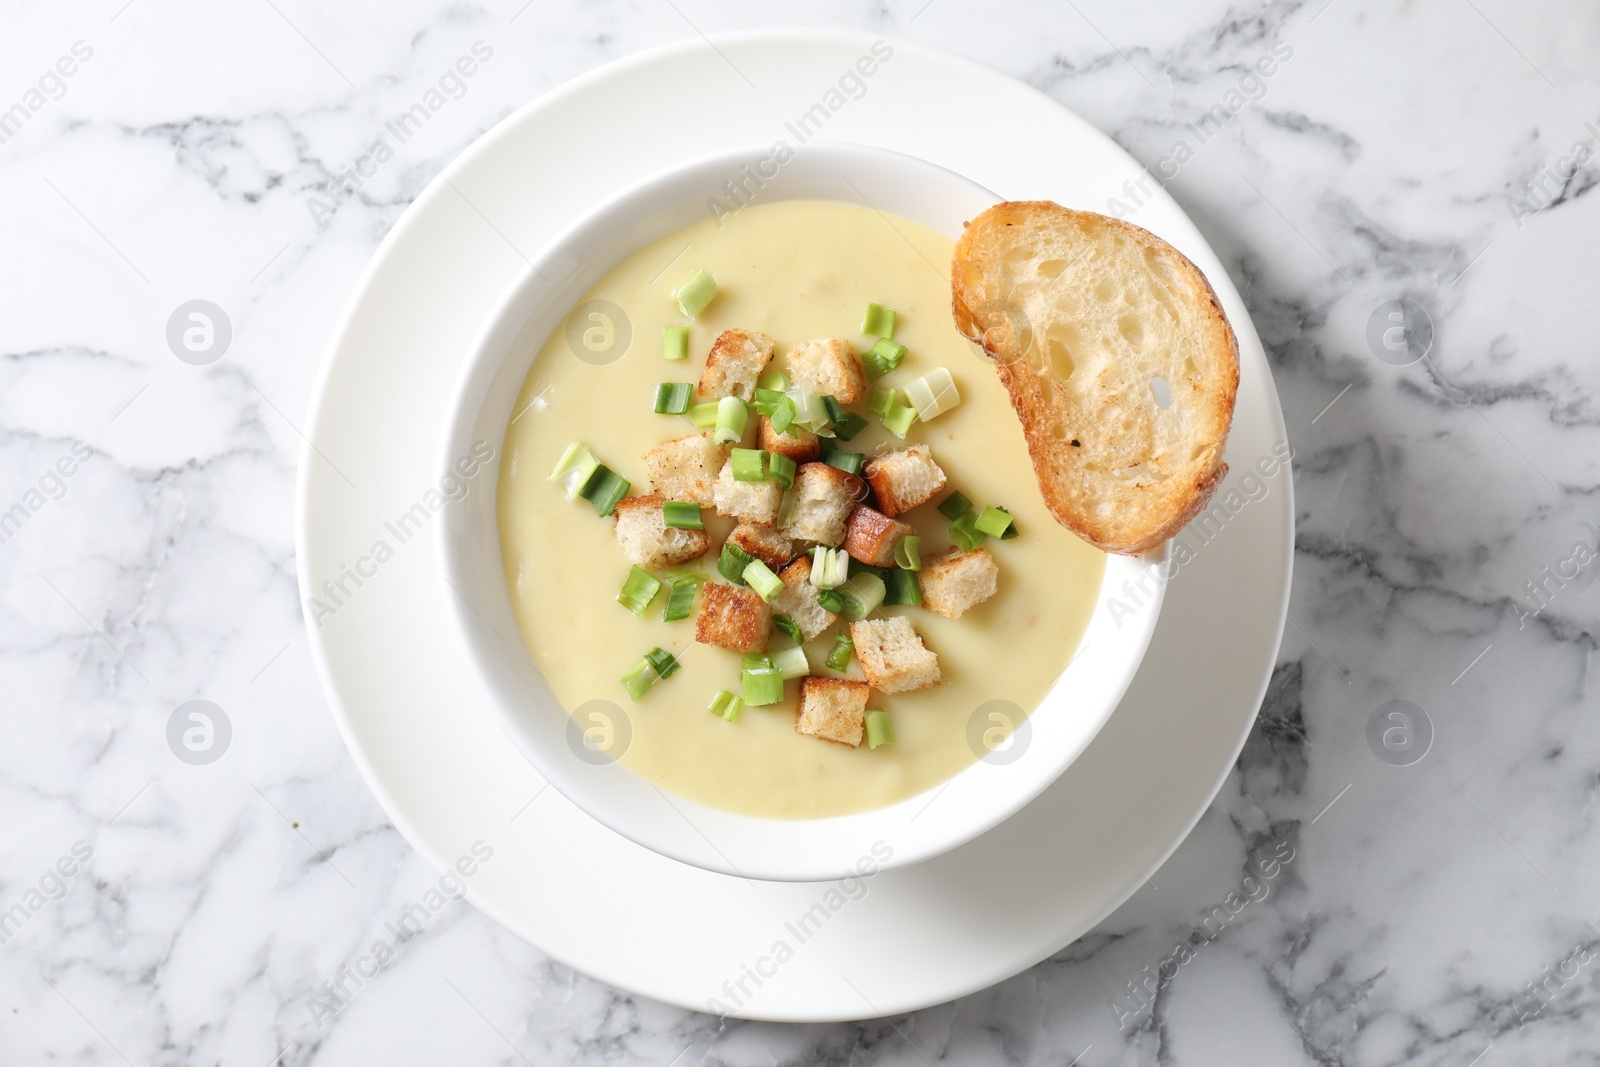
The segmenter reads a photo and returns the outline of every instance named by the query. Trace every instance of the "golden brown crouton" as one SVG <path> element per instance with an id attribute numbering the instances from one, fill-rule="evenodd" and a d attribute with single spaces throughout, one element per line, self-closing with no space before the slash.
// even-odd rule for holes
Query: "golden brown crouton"
<path id="1" fill-rule="evenodd" d="M 924 607 L 950 619 L 958 619 L 966 610 L 992 597 L 997 590 L 998 568 L 992 556 L 985 550 L 980 548 L 969 552 L 954 549 L 928 562 L 918 574 L 919 583 Z"/>
<path id="2" fill-rule="evenodd" d="M 732 329 L 725 331 L 716 338 L 708 355 L 706 367 L 698 386 L 700 395 L 710 398 L 733 396 L 745 401 L 752 400 L 757 381 L 773 354 L 774 342 L 772 338 L 759 332 Z"/>
<path id="3" fill-rule="evenodd" d="M 837 616 L 826 609 L 819 603 L 819 590 L 810 581 L 812 564 L 810 557 L 802 555 L 780 573 L 784 586 L 771 604 L 775 612 L 786 615 L 794 621 L 808 640 L 816 638 L 836 621 Z"/>
<path id="4" fill-rule="evenodd" d="M 626 497 L 617 503 L 615 511 L 615 530 L 620 545 L 628 559 L 642 568 L 653 569 L 674 566 L 699 558 L 709 550 L 710 542 L 706 531 L 665 527 L 663 501 L 660 495 Z"/>
<path id="5" fill-rule="evenodd" d="M 665 442 L 649 450 L 643 457 L 651 492 L 670 500 L 695 502 L 709 507 L 713 502 L 713 489 L 716 477 L 726 462 L 725 450 L 713 443 L 711 433 L 699 433 Z"/>
<path id="6" fill-rule="evenodd" d="M 858 504 L 851 513 L 847 525 L 844 547 L 851 557 L 873 566 L 888 567 L 895 565 L 895 549 L 900 540 L 914 531 L 912 527 L 889 518 L 871 507 Z"/>
<path id="7" fill-rule="evenodd" d="M 789 431 L 781 434 L 773 430 L 770 417 L 761 416 L 759 448 L 770 452 L 784 455 L 799 464 L 809 462 L 819 458 L 820 446 L 817 436 L 799 425 L 791 426 Z"/>
<path id="8" fill-rule="evenodd" d="M 747 523 L 764 526 L 772 526 L 776 523 L 782 501 L 783 489 L 780 483 L 768 479 L 758 482 L 739 481 L 734 477 L 732 463 L 724 467 L 714 488 L 713 499 L 718 514 Z"/>
<path id="9" fill-rule="evenodd" d="M 897 693 L 919 689 L 938 684 L 942 678 L 935 653 L 927 649 L 907 618 L 902 615 L 851 623 L 850 630 L 857 657 L 871 686 L 883 693 Z"/>
<path id="10" fill-rule="evenodd" d="M 786 531 L 795 537 L 832 547 L 838 547 L 843 540 L 850 511 L 865 493 L 865 486 L 859 478 L 822 462 L 811 462 L 798 467 L 793 489 L 793 506 Z"/>
<path id="11" fill-rule="evenodd" d="M 797 546 L 789 536 L 771 527 L 742 523 L 733 530 L 727 540 L 748 554 L 760 560 L 775 572 L 779 571 L 796 556 Z"/>
<path id="12" fill-rule="evenodd" d="M 867 391 L 867 380 L 861 364 L 849 341 L 842 338 L 825 338 L 795 344 L 789 351 L 786 361 L 789 374 L 794 382 L 808 385 L 823 395 L 832 395 L 843 405 L 853 404 L 863 400 Z"/>
<path id="13" fill-rule="evenodd" d="M 707 582 L 703 587 L 696 623 L 695 641 L 742 653 L 749 652 L 761 653 L 766 651 L 771 629 L 771 610 L 759 595 L 751 589 L 729 584 Z"/>
<path id="14" fill-rule="evenodd" d="M 801 680 L 800 697 L 795 726 L 797 732 L 856 747 L 862 743 L 866 705 L 870 688 L 863 682 L 817 677 L 807 677 Z"/>
<path id="15" fill-rule="evenodd" d="M 864 473 L 872 487 L 882 513 L 892 518 L 929 500 L 946 485 L 946 475 L 933 459 L 928 444 L 918 444 L 878 455 L 866 463 Z"/>

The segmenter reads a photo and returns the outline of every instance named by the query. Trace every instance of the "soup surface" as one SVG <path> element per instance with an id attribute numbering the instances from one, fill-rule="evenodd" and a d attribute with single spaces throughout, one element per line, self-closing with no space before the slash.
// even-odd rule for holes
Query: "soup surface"
<path id="1" fill-rule="evenodd" d="M 936 786 L 976 760 L 993 700 L 1035 710 L 1071 658 L 1092 614 L 1105 556 L 1057 525 L 1044 508 L 1016 418 L 997 376 L 952 324 L 948 272 L 953 240 L 911 222 L 845 203 L 796 201 L 750 206 L 717 222 L 709 218 L 641 249 L 606 275 L 585 297 L 622 308 L 627 323 L 590 319 L 587 349 L 581 331 L 556 330 L 530 368 L 505 438 L 498 493 L 499 523 L 505 573 L 528 653 L 569 712 L 597 699 L 612 702 L 626 718 L 614 733 L 622 764 L 663 789 L 711 806 L 766 818 L 819 818 L 878 808 Z M 653 414 L 654 386 L 662 381 L 698 381 L 713 338 L 732 327 L 763 331 L 777 340 L 776 369 L 793 343 L 820 337 L 848 337 L 862 353 L 874 340 L 857 332 L 868 300 L 897 311 L 896 338 L 910 353 L 880 384 L 899 386 L 941 365 L 951 370 L 963 401 L 954 410 L 913 426 L 904 443 L 927 442 L 949 482 L 933 500 L 898 517 L 916 528 L 925 560 L 949 548 L 948 522 L 935 507 L 951 491 L 1012 510 L 1020 537 L 984 542 L 1000 568 L 998 593 L 953 621 L 912 605 L 879 608 L 881 615 L 906 614 L 938 660 L 945 680 L 935 688 L 889 696 L 873 690 L 868 709 L 889 711 L 897 740 L 874 750 L 825 741 L 794 731 L 799 681 L 787 682 L 784 702 L 745 709 L 733 724 L 707 712 L 718 690 L 740 691 L 738 654 L 693 642 L 694 619 L 662 622 L 663 591 L 639 619 L 615 600 L 630 569 L 608 519 L 546 479 L 569 442 L 581 441 L 642 494 L 648 490 L 641 456 L 656 444 L 697 431 L 685 417 Z M 699 267 L 718 282 L 719 295 L 691 326 L 690 359 L 678 363 L 662 359 L 662 327 L 686 323 L 670 294 Z M 633 704 L 619 679 L 656 645 L 675 654 L 682 667 Z M 901 445 L 869 414 L 869 426 L 846 446 L 870 455 Z M 691 567 L 718 581 L 715 553 L 733 524 L 706 508 L 713 551 Z M 806 646 L 815 674 L 831 674 L 821 667 L 843 621 Z M 744 444 L 753 447 L 757 419 L 752 415 Z M 790 641 L 775 632 L 773 651 Z"/>

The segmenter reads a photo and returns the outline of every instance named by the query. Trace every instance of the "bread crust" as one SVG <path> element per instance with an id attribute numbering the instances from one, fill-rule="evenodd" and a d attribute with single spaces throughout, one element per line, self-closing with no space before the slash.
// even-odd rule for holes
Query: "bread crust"
<path id="1" fill-rule="evenodd" d="M 1123 220 L 1068 209 L 1047 200 L 1000 203 L 973 218 L 956 244 L 952 264 L 952 312 L 958 330 L 990 353 L 1019 417 L 1044 500 L 1057 522 L 1102 550 L 1124 554 L 1141 554 L 1167 542 L 1207 505 L 1229 469 L 1221 458 L 1238 391 L 1237 339 L 1208 280 L 1193 263 L 1165 241 Z M 1188 430 L 1185 444 L 1192 454 L 1166 477 L 1143 483 L 1131 478 L 1117 493 L 1113 509 L 1089 507 L 1092 482 L 1113 480 L 1089 470 L 1076 439 L 1065 439 L 1054 430 L 1060 425 L 1063 405 L 1054 399 L 1060 377 L 1034 369 L 1025 357 L 1031 345 L 1042 343 L 1009 291 L 1000 265 L 1004 252 L 1019 245 L 1024 235 L 1041 233 L 1052 226 L 1060 242 L 1076 239 L 1112 245 L 1119 238 L 1128 240 L 1172 270 L 1183 285 L 1174 293 L 1199 322 L 1189 333 L 1198 334 L 1216 371 L 1190 393 L 1199 423 Z M 1173 456 L 1158 451 L 1144 458 L 1158 466 L 1173 463 Z"/>

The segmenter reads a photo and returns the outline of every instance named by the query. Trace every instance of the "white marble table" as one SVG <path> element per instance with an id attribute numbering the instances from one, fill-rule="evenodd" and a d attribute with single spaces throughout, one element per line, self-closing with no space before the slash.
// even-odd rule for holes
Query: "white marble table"
<path id="1" fill-rule="evenodd" d="M 1591 588 L 1600 527 L 1600 382 L 1593 315 L 1600 107 L 1595 76 L 1600 8 L 1568 2 L 1539 11 L 1504 0 L 1113 4 L 896 0 L 872 6 L 711 2 L 507 3 L 101 0 L 27 5 L 11 0 L 0 23 L 0 530 L 0 805 L 0 1061 L 155 1064 L 853 1063 L 1354 1064 L 1587 1064 L 1599 1046 L 1600 734 L 1588 685 L 1600 607 Z M 350 942 L 434 879 L 373 802 L 333 728 L 309 660 L 294 578 L 292 495 L 301 421 L 323 343 L 362 265 L 412 197 L 453 155 L 522 102 L 603 61 L 677 38 L 777 23 L 848 26 L 945 47 L 1030 81 L 1109 132 L 1164 179 L 1212 240 L 1246 298 L 1273 362 L 1297 454 L 1298 548 L 1290 630 L 1259 726 L 1212 810 L 1151 886 L 1059 956 L 987 992 L 909 1016 L 844 1026 L 728 1023 L 631 997 L 553 963 L 464 905 L 453 908 L 399 961 L 320 1018 L 317 947 Z M 481 40 L 494 55 L 347 198 L 335 190 L 381 129 Z M 201 767 L 175 758 L 166 731 L 176 707 L 202 697 L 223 708 L 232 729 L 227 762 Z M 195 298 L 220 305 L 233 329 L 225 355 L 203 367 L 177 360 L 165 339 L 173 312 Z M 1432 727 L 1431 751 L 1415 764 L 1367 740 L 1375 710 L 1409 700 Z M 1385 314 L 1402 297 L 1429 316 L 1434 340 L 1425 360 L 1384 347 Z M 1269 882 L 1244 877 L 1278 842 L 1287 861 Z M 442 973 L 472 976 L 470 1002 L 439 982 Z M 1223 907 L 1214 940 L 1190 934 Z"/>

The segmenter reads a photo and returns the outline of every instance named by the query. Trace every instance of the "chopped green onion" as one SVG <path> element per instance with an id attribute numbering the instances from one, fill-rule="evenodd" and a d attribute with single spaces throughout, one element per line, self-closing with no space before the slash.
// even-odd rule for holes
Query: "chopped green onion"
<path id="1" fill-rule="evenodd" d="M 792 618 L 785 614 L 778 613 L 773 615 L 773 621 L 775 626 L 787 634 L 797 645 L 804 644 L 804 633 Z"/>
<path id="2" fill-rule="evenodd" d="M 700 429 L 710 429 L 716 425 L 719 408 L 719 403 L 715 401 L 710 401 L 691 405 L 686 414 L 696 427 Z"/>
<path id="3" fill-rule="evenodd" d="M 720 690 L 714 697 L 708 709 L 710 713 L 718 716 L 731 723 L 737 721 L 739 714 L 743 707 L 743 700 L 728 690 Z"/>
<path id="4" fill-rule="evenodd" d="M 791 487 L 796 473 L 796 464 L 793 459 L 780 453 L 767 453 L 768 477 L 780 484 L 786 489 Z"/>
<path id="5" fill-rule="evenodd" d="M 787 434 L 797 421 L 798 411 L 794 400 L 786 395 L 769 416 L 773 431 L 779 434 Z"/>
<path id="6" fill-rule="evenodd" d="M 609 516 L 613 512 L 618 501 L 625 497 L 630 487 L 630 483 L 602 464 L 598 466 L 587 483 L 580 491 L 580 495 L 591 502 L 601 516 Z"/>
<path id="7" fill-rule="evenodd" d="M 730 450 L 730 464 L 735 481 L 758 482 L 765 479 L 764 460 L 765 454 L 764 450 L 736 447 Z"/>
<path id="8" fill-rule="evenodd" d="M 866 405 L 869 411 L 881 416 L 886 416 L 897 403 L 897 391 L 891 387 L 872 385 L 869 390 Z"/>
<path id="9" fill-rule="evenodd" d="M 861 334 L 876 335 L 885 338 L 892 338 L 894 334 L 896 315 L 893 310 L 869 301 L 862 321 Z"/>
<path id="10" fill-rule="evenodd" d="M 678 382 L 666 382 L 657 384 L 654 403 L 654 413 L 675 415 L 688 413 L 691 401 L 693 388 L 690 383 Z"/>
<path id="11" fill-rule="evenodd" d="M 925 422 L 956 407 L 961 401 L 952 376 L 947 368 L 939 367 L 908 384 L 905 389 L 908 400 L 917 411 L 918 417 Z"/>
<path id="12" fill-rule="evenodd" d="M 774 667 L 758 668 L 741 671 L 741 683 L 744 702 L 753 707 L 775 704 L 782 700 L 784 687 L 784 675 Z"/>
<path id="13" fill-rule="evenodd" d="M 893 743 L 895 739 L 888 713 L 880 710 L 866 712 L 865 720 L 866 734 L 869 749 L 874 749 L 884 744 Z"/>
<path id="14" fill-rule="evenodd" d="M 843 419 L 839 420 L 834 429 L 835 436 L 841 441 L 849 441 L 868 425 L 867 420 L 857 413 L 847 412 Z"/>
<path id="15" fill-rule="evenodd" d="M 791 387 L 786 394 L 795 405 L 797 414 L 794 420 L 819 433 L 827 429 L 829 423 L 828 414 L 821 396 L 808 385 L 801 384 Z"/>
<path id="16" fill-rule="evenodd" d="M 839 613 L 851 621 L 861 621 L 879 607 L 884 600 L 887 590 L 884 580 L 874 573 L 863 571 L 853 576 L 833 592 L 843 600 L 843 610 Z"/>
<path id="17" fill-rule="evenodd" d="M 1009 513 L 998 507 L 988 506 L 976 518 L 974 525 L 977 530 L 989 536 L 1001 538 L 1011 526 L 1013 521 Z"/>
<path id="18" fill-rule="evenodd" d="M 672 654 L 658 647 L 645 654 L 645 658 L 657 672 L 662 679 L 668 678 L 678 671 L 681 666 Z"/>
<path id="19" fill-rule="evenodd" d="M 836 425 L 844 420 L 846 413 L 844 406 L 832 395 L 822 395 L 821 402 L 826 413 L 828 423 Z"/>
<path id="20" fill-rule="evenodd" d="M 637 616 L 641 616 L 662 587 L 661 581 L 639 566 L 633 565 L 623 587 L 615 599 Z"/>
<path id="21" fill-rule="evenodd" d="M 664 525 L 668 528 L 704 530 L 700 504 L 696 502 L 668 501 L 663 504 Z"/>
<path id="22" fill-rule="evenodd" d="M 1005 531 L 1001 536 L 1001 540 L 1017 538 L 1020 532 L 1017 528 L 1013 520 L 1012 524 L 1007 527 Z M 996 505 L 997 510 L 1004 512 L 1008 515 L 1010 515 L 1009 509 Z"/>
<path id="23" fill-rule="evenodd" d="M 921 606 L 922 602 L 919 583 L 915 571 L 898 569 L 886 572 L 883 576 L 886 588 L 884 603 L 890 605 L 904 605 Z"/>
<path id="24" fill-rule="evenodd" d="M 972 503 L 961 493 L 957 490 L 948 496 L 937 506 L 937 510 L 952 520 L 956 520 L 972 509 Z"/>
<path id="25" fill-rule="evenodd" d="M 842 631 L 836 634 L 835 642 L 827 657 L 825 664 L 831 670 L 842 672 L 847 670 L 854 651 L 853 641 L 847 632 Z"/>
<path id="26" fill-rule="evenodd" d="M 788 388 L 788 382 L 786 377 L 780 370 L 770 370 L 759 379 L 757 384 L 760 389 L 782 392 Z"/>
<path id="27" fill-rule="evenodd" d="M 657 681 L 668 678 L 680 668 L 677 660 L 669 653 L 657 647 L 646 653 L 640 663 L 623 675 L 620 680 L 633 700 L 637 702 Z"/>
<path id="28" fill-rule="evenodd" d="M 679 578 L 669 580 L 669 593 L 662 619 L 669 622 L 689 618 L 693 613 L 695 598 L 700 582 L 693 578 Z"/>
<path id="29" fill-rule="evenodd" d="M 686 326 L 676 326 L 668 325 L 663 328 L 663 358 L 668 360 L 677 361 L 687 359 L 689 354 L 690 328 Z"/>
<path id="30" fill-rule="evenodd" d="M 773 667 L 778 670 L 784 681 L 810 675 L 810 665 L 803 647 L 797 645 L 779 651 L 771 656 Z"/>
<path id="31" fill-rule="evenodd" d="M 781 390 L 769 389 L 757 386 L 752 401 L 758 414 L 770 416 L 782 400 L 787 398 Z"/>
<path id="32" fill-rule="evenodd" d="M 769 668 L 773 666 L 770 655 L 763 653 L 742 653 L 741 658 L 741 671 L 745 671 Z"/>
<path id="33" fill-rule="evenodd" d="M 976 515 L 973 511 L 969 510 L 955 520 L 948 529 L 952 542 L 966 552 L 974 549 L 986 539 L 987 534 L 977 528 Z"/>
<path id="34" fill-rule="evenodd" d="M 865 454 L 861 453 L 838 451 L 830 451 L 824 460 L 827 464 L 852 475 L 859 475 L 865 462 Z"/>
<path id="35" fill-rule="evenodd" d="M 896 564 L 901 570 L 914 571 L 921 569 L 921 563 L 919 553 L 920 537 L 915 535 L 907 535 L 896 543 L 894 554 Z"/>
<path id="36" fill-rule="evenodd" d="M 742 440 L 748 417 L 748 408 L 745 402 L 734 396 L 724 396 L 718 402 L 713 442 L 717 444 L 736 443 Z"/>
<path id="37" fill-rule="evenodd" d="M 863 367 L 869 378 L 876 379 L 881 377 L 897 368 L 907 353 L 907 347 L 881 336 L 861 359 Z"/>
<path id="38" fill-rule="evenodd" d="M 890 410 L 884 415 L 882 422 L 886 430 L 900 438 L 904 438 L 912 425 L 918 418 L 917 410 L 909 405 L 902 405 L 896 401 L 891 404 Z"/>
<path id="39" fill-rule="evenodd" d="M 692 319 L 696 318 L 717 295 L 717 286 L 712 276 L 702 268 L 697 271 L 672 294 L 681 313 Z"/>
<path id="40" fill-rule="evenodd" d="M 718 571 L 725 578 L 738 585 L 746 585 L 743 575 L 744 570 L 755 558 L 731 542 L 724 542 L 718 564 Z"/>
<path id="41" fill-rule="evenodd" d="M 839 614 L 843 612 L 845 607 L 845 600 L 839 593 L 837 589 L 819 589 L 817 596 L 818 603 L 827 611 L 834 614 Z"/>
<path id="42" fill-rule="evenodd" d="M 850 558 L 847 551 L 842 548 L 832 548 L 818 545 L 813 550 L 813 559 L 810 574 L 810 582 L 816 588 L 825 590 L 835 588 L 847 581 Z"/>
<path id="43" fill-rule="evenodd" d="M 562 486 L 569 501 L 575 498 L 585 487 L 601 464 L 586 446 L 578 442 L 572 442 L 566 449 L 552 471 L 549 480 Z"/>
<path id="44" fill-rule="evenodd" d="M 762 597 L 764 601 L 770 602 L 784 589 L 784 582 L 760 559 L 752 559 L 741 574 L 745 582 Z"/>

